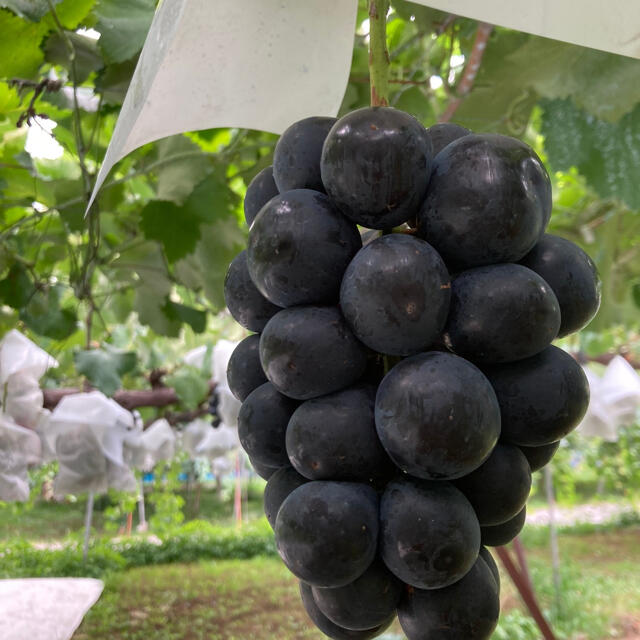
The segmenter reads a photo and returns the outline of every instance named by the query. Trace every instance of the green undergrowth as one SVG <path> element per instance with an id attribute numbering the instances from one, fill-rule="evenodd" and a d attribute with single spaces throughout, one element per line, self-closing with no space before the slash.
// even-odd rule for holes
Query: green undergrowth
<path id="1" fill-rule="evenodd" d="M 124 569 L 149 565 L 196 562 L 201 560 L 226 559 L 245 559 L 257 556 L 270 556 L 276 553 L 273 535 L 266 518 L 241 528 L 214 525 L 204 521 L 194 520 L 176 529 L 162 540 L 152 536 L 135 536 L 123 539 L 98 539 L 91 544 L 86 562 L 82 557 L 81 540 L 77 537 L 55 548 L 41 548 L 24 541 L 11 541 L 0 546 L 0 578 L 75 576 L 101 577 Z"/>

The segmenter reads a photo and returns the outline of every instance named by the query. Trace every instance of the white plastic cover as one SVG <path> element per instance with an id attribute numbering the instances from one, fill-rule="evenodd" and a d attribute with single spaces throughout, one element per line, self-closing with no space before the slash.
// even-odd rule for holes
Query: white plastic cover
<path id="1" fill-rule="evenodd" d="M 10 502 L 28 500 L 30 491 L 27 471 L 28 467 L 39 463 L 41 459 L 41 446 L 39 437 L 33 430 L 22 427 L 14 422 L 10 417 L 5 414 L 0 413 L 0 501 Z"/>
<path id="2" fill-rule="evenodd" d="M 96 182 L 91 202 L 114 164 L 132 150 L 146 143 L 181 132 L 217 127 L 239 127 L 280 133 L 294 121 L 313 115 L 336 116 L 342 100 L 350 70 L 358 0 L 173 0 L 161 3 L 152 24 Z M 640 3 L 636 0 L 581 0 L 578 12 L 575 0 L 482 0 L 415 0 L 422 5 L 551 38 L 634 57 L 640 57 Z"/>
<path id="3" fill-rule="evenodd" d="M 91 491 L 103 494 L 110 488 L 128 491 L 137 491 L 137 485 L 134 474 L 126 464 L 123 455 L 124 443 L 134 426 L 133 415 L 98 391 L 65 396 L 53 411 L 48 426 L 40 431 L 49 454 L 59 461 L 59 472 L 54 483 L 55 495 L 75 494 Z"/>
<path id="4" fill-rule="evenodd" d="M 0 343 L 0 384 L 5 384 L 11 375 L 18 373 L 27 373 L 39 380 L 49 368 L 57 367 L 58 363 L 54 358 L 16 330 L 11 330 L 5 335 Z"/>
<path id="5" fill-rule="evenodd" d="M 227 371 L 229 360 L 238 343 L 223 339 L 217 342 L 213 349 L 211 356 L 211 381 L 217 384 L 215 392 L 218 397 L 217 413 L 223 423 L 230 427 L 237 427 L 237 419 L 241 404 L 239 400 L 233 395 L 228 386 Z M 207 346 L 200 346 L 188 352 L 184 357 L 185 363 L 199 368 L 203 366 L 207 350 Z"/>
<path id="6" fill-rule="evenodd" d="M 202 419 L 196 419 L 187 425 L 182 434 L 182 446 L 192 458 L 204 458 L 213 460 L 235 449 L 239 446 L 239 441 L 236 429 L 223 424 L 216 428 L 209 423 Z"/>
<path id="7" fill-rule="evenodd" d="M 588 437 L 599 437 L 610 442 L 615 442 L 618 438 L 619 427 L 633 424 L 640 408 L 640 376 L 626 360 L 620 356 L 616 356 L 608 365 L 601 379 L 590 367 L 583 367 L 589 383 L 591 392 L 590 403 L 586 414 L 578 429 L 581 434 Z"/>
<path id="8" fill-rule="evenodd" d="M 83 578 L 31 578 L 14 580 L 0 580 L 0 639 L 5 640 L 71 640 L 86 613 L 99 598 L 104 586 L 101 580 Z"/>
<path id="9" fill-rule="evenodd" d="M 16 330 L 10 330 L 0 342 L 0 399 L 4 403 L 2 409 L 7 414 L 16 422 L 24 427 L 35 429 L 42 417 L 48 413 L 43 407 L 43 394 L 38 381 L 44 374 L 48 368 L 58 366 L 57 361 L 34 343 Z"/>
<path id="10" fill-rule="evenodd" d="M 176 435 L 167 420 L 163 418 L 154 422 L 144 431 L 137 430 L 129 435 L 125 441 L 125 459 L 130 466 L 149 472 L 159 461 L 172 459 L 175 455 Z"/>
<path id="11" fill-rule="evenodd" d="M 218 127 L 238 127 L 280 133 L 296 120 L 315 115 L 334 116 L 339 109 L 347 83 L 354 40 L 357 0 L 175 0 L 161 3 L 152 24 L 95 185 L 93 197 L 114 164 L 125 155 L 145 143 L 181 132 Z"/>
<path id="12" fill-rule="evenodd" d="M 417 3 L 459 15 L 541 36 L 640 59 L 640 3 L 636 0 L 579 0 L 538 0 L 534 2 L 530 0 L 481 0 L 412 0 Z"/>
<path id="13" fill-rule="evenodd" d="M 627 426 L 635 422 L 640 404 L 640 376 L 630 363 L 621 356 L 616 356 L 608 365 L 602 379 L 602 393 L 613 414 L 614 419 L 620 426 Z"/>

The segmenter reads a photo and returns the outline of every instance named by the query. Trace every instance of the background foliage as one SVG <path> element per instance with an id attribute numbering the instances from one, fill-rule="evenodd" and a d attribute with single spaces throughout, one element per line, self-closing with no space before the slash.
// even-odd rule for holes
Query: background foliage
<path id="1" fill-rule="evenodd" d="M 83 218 L 87 197 L 109 140 L 155 8 L 155 0 L 0 0 L 0 257 L 0 333 L 17 326 L 61 359 L 61 368 L 50 374 L 49 384 L 73 383 L 84 377 L 107 393 L 146 384 L 142 372 L 175 360 L 178 352 L 219 335 L 238 336 L 238 328 L 223 311 L 222 284 L 227 264 L 241 248 L 247 232 L 242 213 L 242 195 L 254 174 L 270 163 L 276 136 L 256 131 L 215 129 L 171 137 L 134 151 L 115 167 L 88 219 Z M 400 0 L 394 0 L 389 25 L 393 105 L 411 112 L 427 126 L 437 121 L 458 98 L 454 120 L 477 131 L 494 131 L 517 136 L 534 145 L 553 172 L 556 205 L 551 229 L 582 244 L 597 261 L 603 280 L 605 305 L 589 329 L 600 333 L 623 324 L 633 335 L 640 301 L 640 194 L 635 179 L 640 160 L 640 61 L 586 49 L 496 27 L 492 32 L 477 76 L 469 93 L 458 93 L 479 23 Z M 368 104 L 367 12 L 361 1 L 350 80 L 346 89 L 342 113 Z M 26 143 L 38 131 L 49 131 L 63 153 L 55 160 L 32 156 Z"/>

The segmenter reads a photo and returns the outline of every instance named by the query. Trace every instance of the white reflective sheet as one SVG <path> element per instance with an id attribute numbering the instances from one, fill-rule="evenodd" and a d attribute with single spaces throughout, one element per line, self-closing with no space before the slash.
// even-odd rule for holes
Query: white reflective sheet
<path id="1" fill-rule="evenodd" d="M 293 122 L 308 116 L 334 116 L 339 109 L 347 83 L 354 40 L 357 0 L 165 0 L 157 11 L 121 111 L 118 122 L 97 179 L 94 196 L 114 164 L 126 154 L 145 143 L 182 132 L 217 127 L 237 127 L 280 133 Z"/>

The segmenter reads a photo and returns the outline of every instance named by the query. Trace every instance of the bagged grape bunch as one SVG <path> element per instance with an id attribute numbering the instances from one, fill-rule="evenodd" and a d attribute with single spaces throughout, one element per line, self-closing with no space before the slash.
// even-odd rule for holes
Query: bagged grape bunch
<path id="1" fill-rule="evenodd" d="M 225 283 L 225 298 L 232 316 L 252 334 L 238 345 L 228 365 L 229 388 L 242 403 L 238 421 L 239 439 L 258 473 L 268 480 L 263 501 L 283 562 L 300 581 L 302 604 L 318 628 L 334 640 L 374 638 L 397 617 L 408 639 L 489 639 L 499 617 L 499 575 L 487 547 L 506 544 L 522 530 L 532 473 L 548 463 L 562 439 L 579 423 L 588 406 L 588 384 L 580 366 L 551 341 L 586 326 L 599 307 L 599 284 L 594 264 L 576 244 L 545 233 L 552 208 L 550 178 L 536 153 L 522 141 L 499 135 L 477 135 L 457 125 L 441 124 L 426 129 L 409 114 L 385 106 L 357 110 L 339 119 L 313 117 L 295 123 L 279 138 L 272 166 L 259 173 L 248 187 L 244 207 L 249 228 L 248 247 L 231 263 Z"/>

